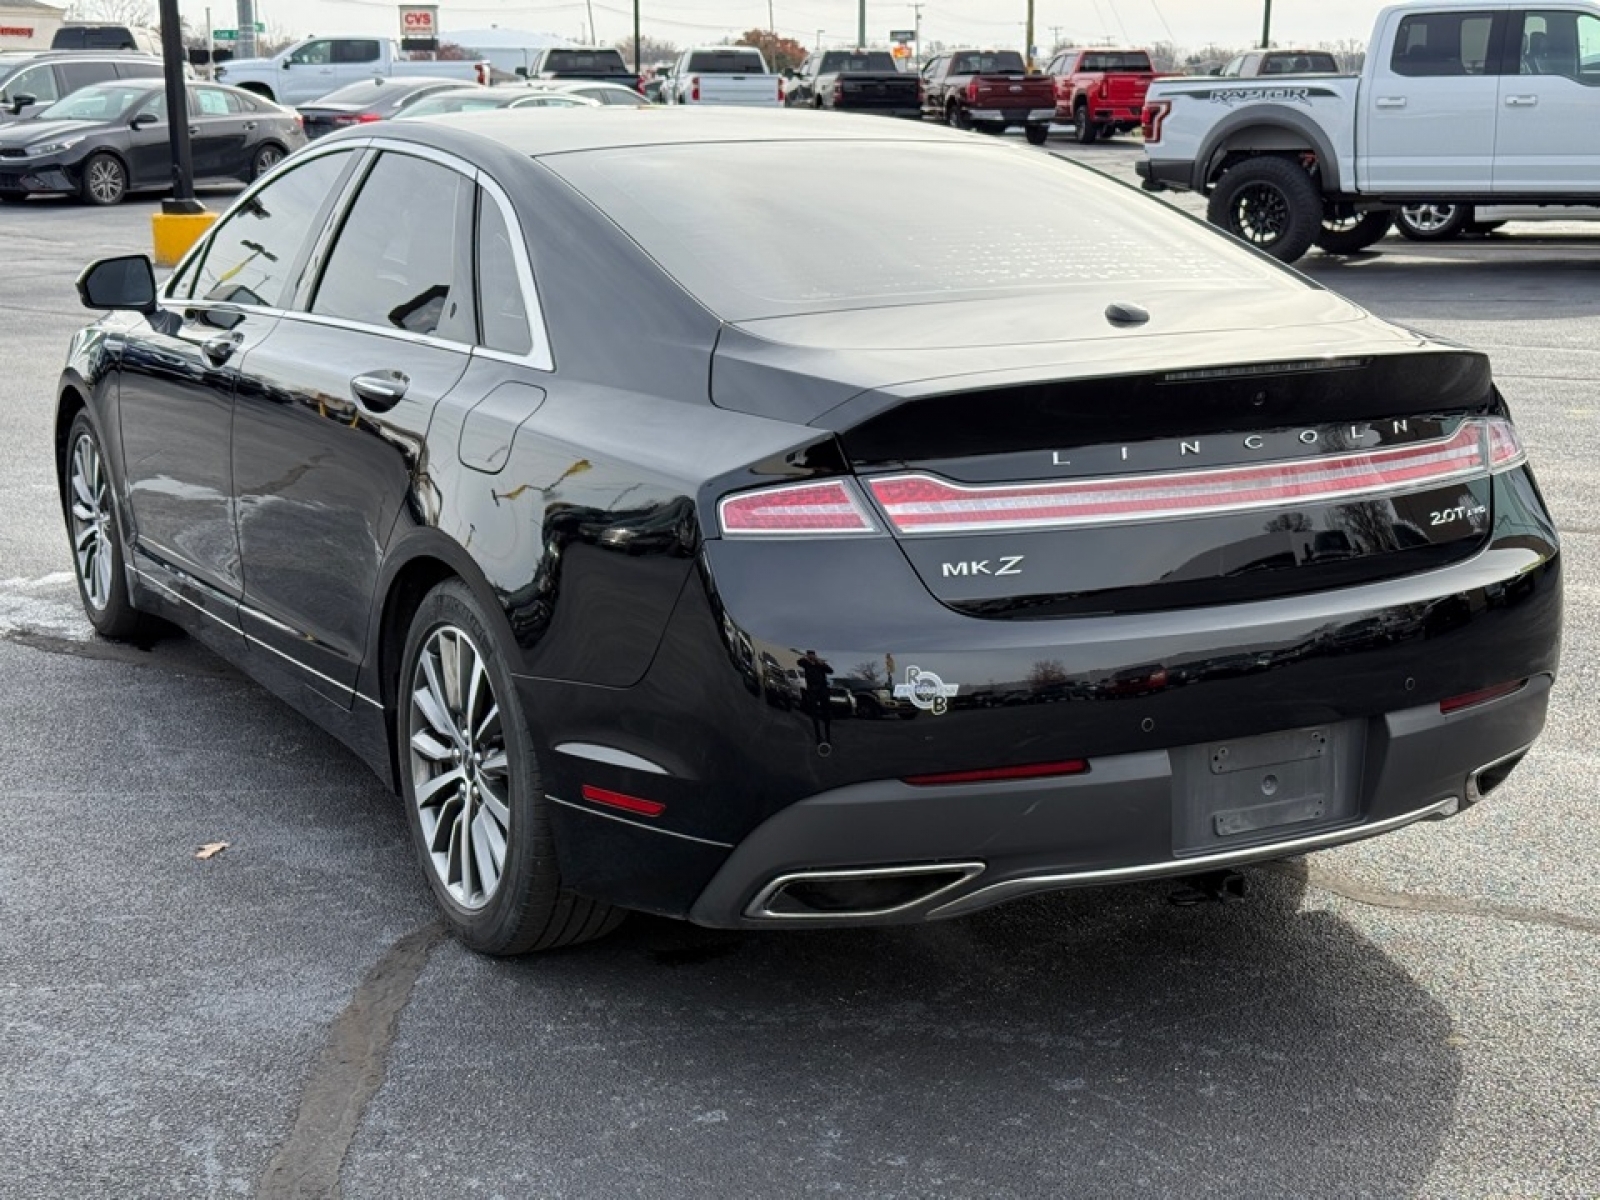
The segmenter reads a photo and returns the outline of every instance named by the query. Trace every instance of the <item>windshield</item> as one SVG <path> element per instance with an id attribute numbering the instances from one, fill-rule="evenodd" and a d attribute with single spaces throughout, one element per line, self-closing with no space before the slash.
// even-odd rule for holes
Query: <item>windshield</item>
<path id="1" fill-rule="evenodd" d="M 722 318 L 733 321 L 808 312 L 1054 291 L 1091 281 L 1182 283 L 1257 280 L 1263 270 L 1220 238 L 1198 235 L 1158 203 L 1142 203 L 1083 170 L 1047 157 L 1003 148 L 927 142 L 906 145 L 876 140 L 699 144 L 630 148 L 547 156 L 540 160 L 594 202 L 690 293 Z M 828 179 L 828 203 L 820 206 L 807 188 L 773 188 L 773 178 Z M 939 195 L 938 205 L 906 204 L 907 197 Z"/>
<path id="2" fill-rule="evenodd" d="M 69 120 L 103 122 L 118 119 L 147 97 L 162 95 L 144 82 L 130 83 L 93 85 L 79 90 L 35 114 L 37 120 Z M 164 115 L 164 106 L 154 110 L 160 115 Z"/>

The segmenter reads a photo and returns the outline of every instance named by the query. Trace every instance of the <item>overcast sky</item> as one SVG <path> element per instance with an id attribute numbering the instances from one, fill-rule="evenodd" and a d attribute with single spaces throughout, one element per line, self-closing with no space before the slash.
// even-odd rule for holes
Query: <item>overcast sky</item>
<path id="1" fill-rule="evenodd" d="M 1260 36 L 1263 0 L 1036 0 L 1036 40 L 1046 50 L 1059 36 L 1079 41 L 1143 44 L 1166 39 L 1187 47 L 1252 44 Z M 438 0 L 441 32 L 490 26 L 551 32 L 577 40 L 586 36 L 591 8 L 600 41 L 608 44 L 631 34 L 632 8 L 629 0 Z M 716 41 L 768 24 L 768 0 L 640 0 L 643 32 L 684 46 Z M 931 0 L 921 6 L 924 40 L 1021 48 L 1027 0 Z M 258 0 L 258 19 L 285 33 L 397 33 L 397 6 L 384 0 Z M 1353 38 L 1365 41 L 1382 0 L 1273 0 L 1272 40 L 1284 45 Z M 821 29 L 824 43 L 854 43 L 857 20 L 856 0 L 771 0 L 772 22 L 779 31 L 812 46 Z M 914 5 L 890 0 L 867 0 L 868 39 L 885 39 L 890 30 L 914 27 Z M 236 0 L 210 0 L 213 27 L 236 25 Z M 203 28 L 207 5 L 204 0 L 181 0 L 182 13 Z"/>

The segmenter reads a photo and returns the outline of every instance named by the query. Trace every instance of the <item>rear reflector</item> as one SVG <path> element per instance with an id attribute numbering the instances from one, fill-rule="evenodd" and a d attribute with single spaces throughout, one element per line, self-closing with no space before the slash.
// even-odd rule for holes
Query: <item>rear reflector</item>
<path id="1" fill-rule="evenodd" d="M 1498 685 L 1463 694 L 1440 701 L 1439 709 L 1442 714 L 1448 714 L 1488 702 L 1520 691 L 1527 682 L 1527 678 Z"/>
<path id="2" fill-rule="evenodd" d="M 664 812 L 666 806 L 662 803 L 604 789 L 584 784 L 581 790 L 582 797 L 591 802 L 646 816 L 657 816 Z"/>
<path id="3" fill-rule="evenodd" d="M 1508 420 L 1467 420 L 1451 437 L 1389 448 L 1215 469 L 1010 485 L 961 485 L 924 473 L 877 477 L 868 486 L 899 533 L 956 533 L 1138 521 L 1276 507 L 1293 502 L 1327 502 L 1380 493 L 1412 491 L 1510 468 L 1523 460 L 1521 444 Z"/>
<path id="4" fill-rule="evenodd" d="M 919 775 L 906 777 L 904 782 L 918 786 L 925 786 L 1023 780 L 1084 774 L 1090 769 L 1087 760 L 1075 759 L 1045 763 Z"/>
<path id="5" fill-rule="evenodd" d="M 864 505 L 842 479 L 773 487 L 726 496 L 719 504 L 719 522 L 726 536 L 768 536 L 869 534 L 878 532 Z"/>

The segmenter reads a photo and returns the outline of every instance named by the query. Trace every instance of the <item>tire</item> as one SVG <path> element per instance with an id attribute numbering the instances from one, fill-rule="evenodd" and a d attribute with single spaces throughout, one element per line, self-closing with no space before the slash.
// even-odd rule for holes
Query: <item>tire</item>
<path id="1" fill-rule="evenodd" d="M 1099 127 L 1098 134 L 1099 140 L 1104 141 L 1110 141 L 1119 131 L 1117 126 L 1106 124 Z"/>
<path id="2" fill-rule="evenodd" d="M 260 178 L 285 157 L 286 153 L 283 147 L 275 143 L 267 143 L 258 148 L 252 160 L 249 177 L 250 182 Z"/>
<path id="3" fill-rule="evenodd" d="M 13 204 L 20 204 L 26 201 L 28 197 L 28 193 L 24 191 L 7 190 L 5 191 L 0 191 L 0 203 Z"/>
<path id="4" fill-rule="evenodd" d="M 1387 234 L 1394 224 L 1394 214 L 1390 211 L 1375 211 L 1344 219 L 1325 219 L 1314 244 L 1326 253 L 1336 255 L 1354 254 L 1369 248 Z"/>
<path id="5" fill-rule="evenodd" d="M 79 186 L 79 197 L 84 203 L 97 206 L 112 206 L 120 203 L 126 194 L 128 181 L 126 167 L 116 156 L 107 152 L 99 152 L 90 156 L 82 165 Z"/>
<path id="6" fill-rule="evenodd" d="M 946 108 L 946 124 L 953 128 L 966 130 L 971 128 L 971 123 L 958 104 L 952 103 Z"/>
<path id="7" fill-rule="evenodd" d="M 256 83 L 247 83 L 240 86 L 242 90 L 255 94 L 267 100 L 275 102 L 276 98 L 271 88 L 267 85 Z"/>
<path id="8" fill-rule="evenodd" d="M 1097 140 L 1098 130 L 1094 123 L 1090 120 L 1087 106 L 1081 104 L 1075 107 L 1073 115 L 1074 137 L 1078 144 L 1089 144 Z"/>
<path id="9" fill-rule="evenodd" d="M 1042 124 L 1025 126 L 1025 136 L 1028 143 L 1035 146 L 1042 146 L 1046 144 L 1049 134 L 1049 126 Z"/>
<path id="10" fill-rule="evenodd" d="M 410 624 L 397 686 L 396 727 L 401 789 L 419 863 L 455 937 L 473 950 L 490 955 L 513 955 L 577 944 L 610 933 L 625 917 L 621 909 L 568 892 L 560 880 L 547 800 L 528 723 L 499 646 L 475 597 L 459 580 L 447 580 L 427 593 Z"/>
<path id="11" fill-rule="evenodd" d="M 1311 176 L 1295 161 L 1285 158 L 1263 156 L 1244 161 L 1225 173 L 1214 188 L 1208 203 L 1207 216 L 1209 221 L 1281 262 L 1294 262 L 1309 249 L 1322 229 L 1323 200 Z"/>
<path id="12" fill-rule="evenodd" d="M 1440 242 L 1456 239 L 1466 230 L 1472 219 L 1472 210 L 1470 206 L 1446 204 L 1425 204 L 1402 207 L 1396 215 L 1395 224 L 1400 234 L 1410 240 L 1425 242 Z"/>
<path id="13" fill-rule="evenodd" d="M 1467 226 L 1467 232 L 1474 235 L 1487 236 L 1505 225 L 1505 221 L 1492 221 L 1482 222 L 1474 220 Z"/>
<path id="14" fill-rule="evenodd" d="M 116 507 L 115 487 L 106 466 L 99 437 L 85 412 L 80 412 L 70 427 L 62 473 L 64 512 L 80 599 L 89 622 L 100 635 L 111 640 L 128 640 L 148 631 L 154 620 L 134 608 L 129 591 L 121 528 Z"/>

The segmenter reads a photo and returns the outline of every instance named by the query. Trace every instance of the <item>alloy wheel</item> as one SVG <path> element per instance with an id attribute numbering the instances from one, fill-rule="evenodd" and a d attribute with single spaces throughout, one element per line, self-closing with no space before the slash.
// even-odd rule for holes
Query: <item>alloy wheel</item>
<path id="1" fill-rule="evenodd" d="M 115 160 L 107 157 L 99 157 L 90 163 L 88 169 L 88 187 L 97 201 L 103 204 L 114 204 L 121 198 L 125 184 L 122 168 Z"/>
<path id="2" fill-rule="evenodd" d="M 264 175 L 280 162 L 284 156 L 281 150 L 273 146 L 265 146 L 257 154 L 255 160 L 254 178 L 259 178 Z"/>
<path id="3" fill-rule="evenodd" d="M 1401 210 L 1405 220 L 1416 230 L 1423 233 L 1438 233 L 1456 218 L 1456 205 L 1426 204 L 1424 205 L 1406 206 Z"/>
<path id="4" fill-rule="evenodd" d="M 109 487 L 98 448 L 92 436 L 86 433 L 79 436 L 73 447 L 69 483 L 71 491 L 70 507 L 75 565 L 86 597 L 96 611 L 103 611 L 110 601 L 112 581 L 112 539 Z"/>
<path id="5" fill-rule="evenodd" d="M 502 881 L 510 833 L 510 767 L 495 690 L 480 648 L 464 630 L 447 623 L 432 630 L 418 655 L 412 678 L 406 730 L 414 800 L 430 862 L 445 890 L 463 908 L 476 911 L 489 903 Z"/>
<path id="6" fill-rule="evenodd" d="M 1251 184 L 1241 189 L 1234 199 L 1231 217 L 1232 233 L 1259 247 L 1270 246 L 1284 235 L 1290 224 L 1290 212 L 1288 202 L 1282 191 L 1272 184 L 1264 181 Z"/>

